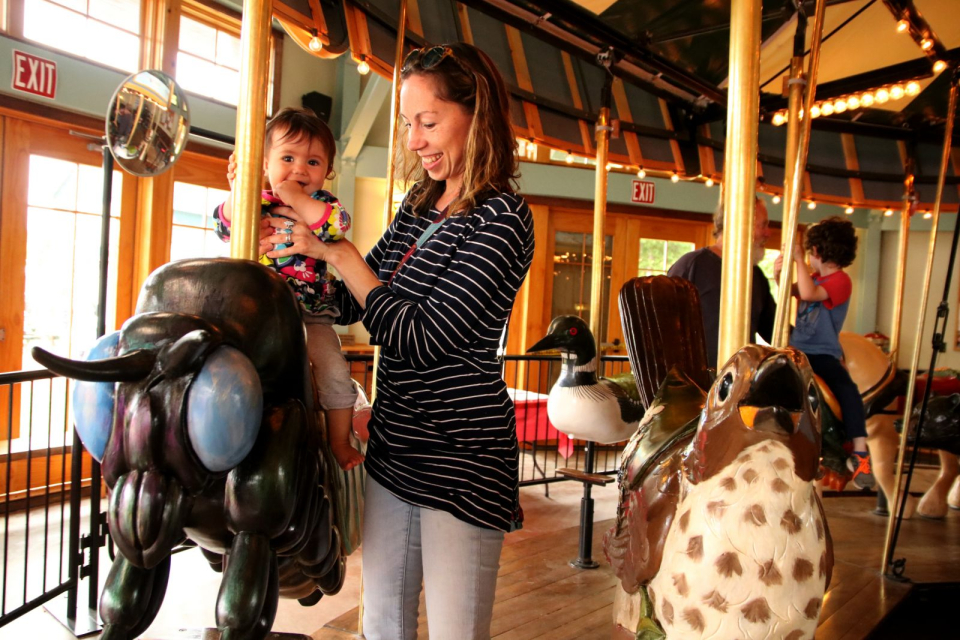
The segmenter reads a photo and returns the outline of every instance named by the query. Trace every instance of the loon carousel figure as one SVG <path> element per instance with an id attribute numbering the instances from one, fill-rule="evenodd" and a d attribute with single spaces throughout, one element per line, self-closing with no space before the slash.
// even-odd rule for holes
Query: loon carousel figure
<path id="1" fill-rule="evenodd" d="M 254 261 L 215 259 L 173 262 L 155 271 L 143 286 L 135 314 L 120 331 L 101 338 L 84 361 L 68 360 L 34 348 L 34 359 L 56 372 L 79 381 L 74 388 L 75 425 L 86 449 L 102 464 L 103 477 L 110 491 L 108 517 L 110 532 L 120 551 L 110 571 L 99 605 L 106 640 L 129 640 L 144 632 L 157 614 L 166 588 L 172 550 L 180 544 L 198 545 L 211 566 L 224 574 L 216 604 L 216 620 L 223 639 L 263 640 L 271 630 L 281 594 L 308 606 L 341 589 L 345 572 L 333 470 L 313 404 L 303 328 L 297 303 L 282 277 Z"/>
<path id="2" fill-rule="evenodd" d="M 561 374 L 548 394 L 547 409 L 548 417 L 555 428 L 572 438 L 607 444 L 625 441 L 635 432 L 643 411 L 632 374 L 627 374 L 614 378 L 598 377 L 596 369 L 596 344 L 592 333 L 585 322 L 577 316 L 559 316 L 552 321 L 544 338 L 528 349 L 528 353 L 559 349 L 561 356 Z"/>
<path id="3" fill-rule="evenodd" d="M 732 356 L 709 386 L 702 383 L 706 369 L 702 335 L 694 331 L 687 346 L 664 357 L 663 349 L 638 350 L 638 343 L 659 344 L 664 334 L 697 322 L 699 299 L 687 282 L 659 276 L 631 280 L 621 293 L 621 308 L 631 361 L 642 390 L 652 388 L 649 373 L 667 369 L 636 432 L 623 452 L 619 477 L 620 493 L 616 524 L 604 538 L 604 551 L 623 589 L 617 593 L 615 637 L 632 639 L 775 638 L 806 640 L 814 637 L 823 596 L 833 568 L 832 542 L 814 482 L 818 473 L 821 442 L 820 421 L 821 403 L 809 364 L 800 351 L 748 345 Z M 680 302 L 667 310 L 657 304 L 663 295 Z"/>

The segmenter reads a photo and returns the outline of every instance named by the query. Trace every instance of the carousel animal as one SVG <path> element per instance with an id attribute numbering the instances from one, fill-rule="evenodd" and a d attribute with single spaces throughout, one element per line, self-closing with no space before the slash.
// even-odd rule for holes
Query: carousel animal
<path id="1" fill-rule="evenodd" d="M 139 636 L 150 625 L 164 598 L 172 549 L 182 543 L 198 545 L 213 569 L 224 573 L 215 609 L 222 639 L 265 639 L 275 619 L 279 596 L 297 598 L 305 607 L 340 589 L 346 571 L 336 519 L 333 471 L 321 448 L 321 428 L 313 408 L 302 323 L 294 296 L 280 276 L 255 262 L 217 259 L 173 262 L 155 271 L 143 286 L 135 314 L 120 330 L 101 339 L 85 361 L 68 360 L 34 348 L 34 358 L 52 370 L 76 380 L 74 400 L 76 427 L 87 450 L 100 461 L 109 496 L 108 520 L 112 538 L 120 551 L 110 571 L 99 605 L 106 640 L 126 640 Z"/>
<path id="2" fill-rule="evenodd" d="M 814 484 L 819 469 L 821 402 L 807 360 L 799 351 L 748 345 L 735 354 L 715 377 L 708 371 L 697 289 L 686 280 L 657 276 L 630 280 L 620 291 L 620 309 L 631 365 L 647 409 L 637 431 L 623 452 L 619 476 L 620 497 L 615 527 L 604 536 L 604 551 L 621 583 L 615 603 L 617 638 L 779 637 L 794 640 L 813 637 L 823 595 L 833 567 L 831 539 Z"/>
<path id="3" fill-rule="evenodd" d="M 820 401 L 807 360 L 800 351 L 748 345 L 735 354 L 720 371 L 708 394 L 678 369 L 671 370 L 624 452 L 619 476 L 621 493 L 616 525 L 605 537 L 604 550 L 625 592 L 633 595 L 655 615 L 644 620 L 618 620 L 621 637 L 633 638 L 641 625 L 659 624 L 670 639 L 720 637 L 812 639 L 833 564 L 831 537 L 814 483 L 818 473 L 820 452 Z"/>
<path id="4" fill-rule="evenodd" d="M 960 509 L 960 439 L 960 393 L 947 396 L 935 396 L 930 398 L 919 443 L 916 442 L 915 434 L 919 420 L 920 406 L 915 407 L 911 417 L 909 439 L 911 445 L 917 444 L 922 447 L 938 449 L 941 464 L 938 476 L 917 505 L 917 511 L 923 518 L 940 519 L 946 515 L 947 508 Z"/>
<path id="5" fill-rule="evenodd" d="M 559 316 L 551 322 L 546 336 L 528 349 L 528 353 L 555 349 L 560 351 L 562 366 L 560 376 L 549 392 L 547 404 L 548 417 L 555 428 L 573 438 L 607 444 L 625 441 L 635 432 L 644 410 L 638 399 L 635 380 L 630 375 L 614 378 L 598 377 L 596 370 L 596 344 L 592 333 L 586 323 L 578 316 Z"/>

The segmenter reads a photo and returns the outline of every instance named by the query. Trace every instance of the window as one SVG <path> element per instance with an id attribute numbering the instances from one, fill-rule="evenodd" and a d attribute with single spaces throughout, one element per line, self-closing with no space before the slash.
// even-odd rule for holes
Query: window
<path id="1" fill-rule="evenodd" d="M 237 105 L 240 88 L 240 39 L 238 33 L 211 26 L 192 17 L 183 15 L 180 22 L 180 43 L 177 58 L 177 80 L 186 90 L 233 105 Z"/>
<path id="2" fill-rule="evenodd" d="M 553 287 L 551 319 L 561 315 L 573 315 L 581 317 L 589 324 L 591 316 L 590 304 L 592 285 L 593 234 L 556 231 L 554 240 L 553 273 Z M 607 234 L 605 241 L 604 289 L 602 293 L 601 309 L 609 309 L 611 276 L 611 265 L 613 258 L 613 237 Z M 598 342 L 606 341 L 607 325 L 606 312 L 600 317 L 603 334 Z"/>
<path id="3" fill-rule="evenodd" d="M 140 0 L 24 0 L 23 35 L 26 39 L 124 71 L 135 72 L 139 67 Z"/>
<path id="4" fill-rule="evenodd" d="M 183 182 L 174 182 L 173 224 L 170 254 L 170 260 L 206 257 L 229 257 L 229 243 L 223 242 L 214 231 L 215 223 L 213 217 L 214 209 L 229 196 L 229 191 Z"/>
<path id="5" fill-rule="evenodd" d="M 774 298 L 777 299 L 778 291 L 778 283 L 774 278 L 774 263 L 781 251 L 774 249 L 764 249 L 764 258 L 758 263 L 768 281 L 770 291 Z"/>
<path id="6" fill-rule="evenodd" d="M 683 255 L 695 249 L 695 244 L 691 242 L 674 241 L 651 238 L 640 238 L 639 245 L 639 252 L 638 277 L 658 275 L 665 275 L 670 267 Z"/>

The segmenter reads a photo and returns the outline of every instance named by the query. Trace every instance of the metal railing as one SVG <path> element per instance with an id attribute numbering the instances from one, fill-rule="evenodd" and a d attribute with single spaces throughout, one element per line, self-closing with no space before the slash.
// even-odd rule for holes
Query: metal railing
<path id="1" fill-rule="evenodd" d="M 97 603 L 99 548 L 104 545 L 103 523 L 106 519 L 100 512 L 100 466 L 86 454 L 72 427 L 69 404 L 70 382 L 45 370 L 0 374 L 0 497 L 3 514 L 2 561 L 0 568 L 0 627 L 63 594 L 66 600 L 62 621 L 76 621 L 79 589 L 84 578 L 89 578 L 88 602 Z M 81 535 L 82 521 L 86 521 L 90 535 Z"/>

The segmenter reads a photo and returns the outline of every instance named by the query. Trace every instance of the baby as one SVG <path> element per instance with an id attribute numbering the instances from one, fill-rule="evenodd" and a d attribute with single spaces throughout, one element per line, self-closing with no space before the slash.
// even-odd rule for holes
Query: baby
<path id="1" fill-rule="evenodd" d="M 336 151 L 334 138 L 326 124 L 310 111 L 285 108 L 268 122 L 265 133 L 264 170 L 271 190 L 262 192 L 262 215 L 304 222 L 324 242 L 340 240 L 350 226 L 350 217 L 333 195 L 322 189 L 332 173 L 331 165 Z M 260 262 L 284 276 L 300 304 L 307 332 L 307 348 L 328 425 L 331 449 L 341 469 L 348 470 L 363 461 L 363 456 L 348 443 L 356 394 L 338 337 L 332 326 L 340 313 L 333 300 L 333 284 L 325 263 L 302 255 L 296 255 L 275 259 L 260 255 Z M 215 212 L 218 236 L 225 241 L 229 239 L 233 192 Z M 231 154 L 227 174 L 232 189 L 237 164 Z M 278 250 L 290 245 L 277 245 Z"/>

